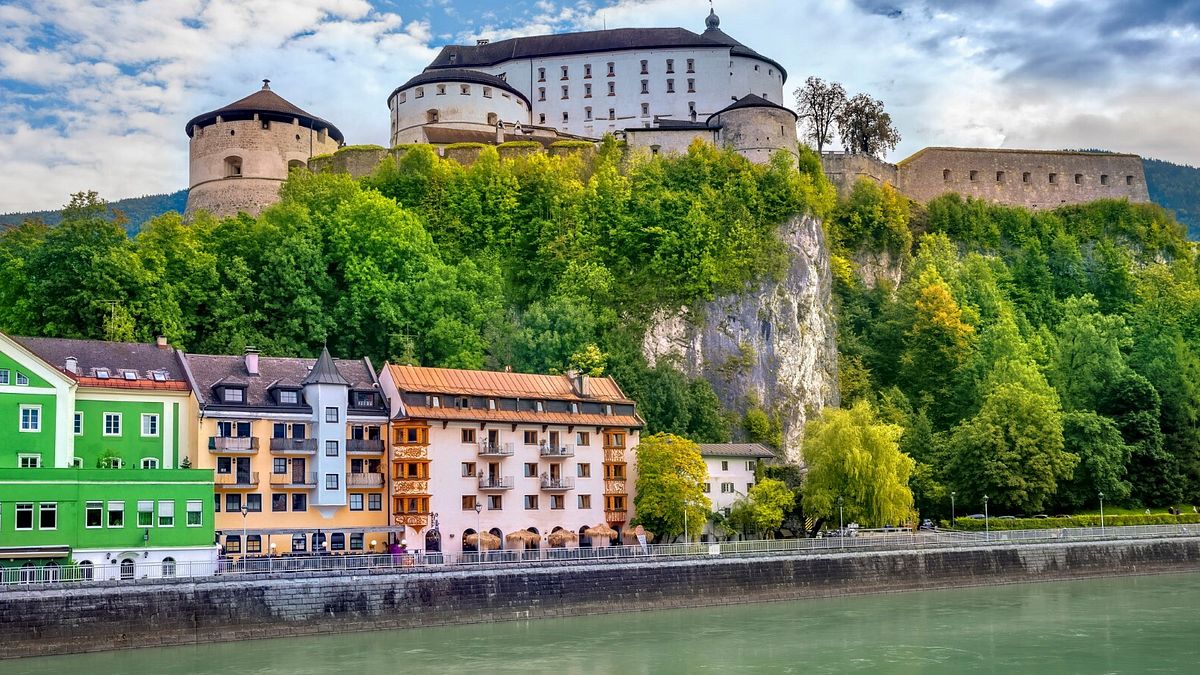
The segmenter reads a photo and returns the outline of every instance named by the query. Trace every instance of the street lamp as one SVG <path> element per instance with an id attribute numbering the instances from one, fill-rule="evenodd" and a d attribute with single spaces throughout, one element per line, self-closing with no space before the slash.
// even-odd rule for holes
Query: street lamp
<path id="1" fill-rule="evenodd" d="M 843 549 L 846 533 L 844 528 L 843 507 L 844 502 L 843 497 L 839 496 L 837 501 L 839 509 L 839 537 L 840 545 Z"/>
<path id="2" fill-rule="evenodd" d="M 985 539 L 990 541 L 990 528 L 989 523 L 988 504 L 989 498 L 986 494 L 983 495 L 983 499 L 985 510 Z"/>
<path id="3" fill-rule="evenodd" d="M 956 493 L 954 490 L 950 493 L 952 505 L 952 509 L 951 528 L 955 527 L 955 501 Z"/>
<path id="4" fill-rule="evenodd" d="M 1103 500 L 1104 494 L 1101 490 L 1098 494 L 1099 494 L 1100 507 L 1101 529 L 1101 533 L 1103 537 L 1105 530 L 1105 526 L 1103 504 Z"/>
<path id="5" fill-rule="evenodd" d="M 476 548 L 478 562 L 482 563 L 483 560 L 482 555 L 483 545 L 481 525 L 481 516 L 482 506 L 477 498 L 474 509 L 477 515 L 477 544 Z"/>

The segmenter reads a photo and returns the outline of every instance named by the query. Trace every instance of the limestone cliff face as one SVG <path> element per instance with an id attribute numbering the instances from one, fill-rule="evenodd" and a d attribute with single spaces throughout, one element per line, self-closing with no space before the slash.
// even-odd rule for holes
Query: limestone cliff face
<path id="1" fill-rule="evenodd" d="M 863 285 L 873 289 L 882 281 L 886 281 L 892 289 L 898 288 L 903 278 L 903 269 L 902 260 L 897 256 L 886 250 L 879 252 L 860 250 L 854 254 L 853 258 L 855 271 Z"/>
<path id="2" fill-rule="evenodd" d="M 769 412 L 782 416 L 785 456 L 791 462 L 800 462 L 804 422 L 823 407 L 838 405 L 836 328 L 832 305 L 829 255 L 820 221 L 807 216 L 795 218 L 781 226 L 780 237 L 791 249 L 791 263 L 782 280 L 766 279 L 751 291 L 723 297 L 699 307 L 658 315 L 644 337 L 643 351 L 652 364 L 659 358 L 671 358 L 688 374 L 709 379 L 725 407 L 744 413 L 752 400 Z"/>

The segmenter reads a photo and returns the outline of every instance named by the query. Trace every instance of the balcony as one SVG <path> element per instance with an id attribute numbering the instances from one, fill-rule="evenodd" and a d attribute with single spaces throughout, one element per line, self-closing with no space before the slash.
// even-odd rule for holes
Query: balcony
<path id="1" fill-rule="evenodd" d="M 540 456 L 546 458 L 554 458 L 573 457 L 575 453 L 573 445 L 547 445 L 540 446 Z"/>
<path id="2" fill-rule="evenodd" d="M 514 486 L 514 478 L 510 476 L 503 477 L 497 476 L 485 476 L 479 478 L 479 489 L 482 491 L 511 490 Z"/>
<path id="3" fill-rule="evenodd" d="M 483 457 L 506 457 L 514 455 L 514 445 L 511 443 L 490 443 L 485 441 L 478 444 L 478 456 Z"/>
<path id="4" fill-rule="evenodd" d="M 624 523 L 627 519 L 627 511 L 624 509 L 605 510 L 605 520 L 610 523 Z"/>
<path id="5" fill-rule="evenodd" d="M 368 454 L 375 455 L 384 452 L 385 448 L 385 443 L 383 439 L 347 439 L 346 446 L 348 454 Z"/>
<path id="6" fill-rule="evenodd" d="M 548 491 L 564 491 L 574 489 L 574 478 L 570 477 L 555 477 L 543 476 L 540 480 L 541 489 Z"/>
<path id="7" fill-rule="evenodd" d="M 317 482 L 317 473 L 313 472 L 297 473 L 278 474 L 272 473 L 270 477 L 270 484 L 272 487 L 293 488 L 311 488 L 316 486 Z"/>
<path id="8" fill-rule="evenodd" d="M 346 487 L 359 487 L 378 488 L 383 486 L 384 480 L 383 474 L 379 473 L 347 473 L 346 478 Z"/>
<path id="9" fill-rule="evenodd" d="M 224 454 L 257 454 L 259 447 L 258 437 L 232 437 L 214 436 L 209 438 L 209 450 L 213 452 L 218 452 Z"/>
<path id="10" fill-rule="evenodd" d="M 317 439 L 272 438 L 270 440 L 270 451 L 274 454 L 297 455 L 297 454 L 310 455 L 315 454 L 317 450 Z"/>
<path id="11" fill-rule="evenodd" d="M 219 487 L 241 489 L 247 489 L 256 487 L 259 482 L 259 472 L 239 472 L 241 473 L 216 474 L 214 477 L 214 484 Z"/>

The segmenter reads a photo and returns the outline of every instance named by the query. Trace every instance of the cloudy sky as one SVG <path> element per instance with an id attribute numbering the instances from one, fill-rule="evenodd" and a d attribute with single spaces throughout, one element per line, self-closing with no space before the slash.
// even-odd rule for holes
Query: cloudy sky
<path id="1" fill-rule="evenodd" d="M 0 0 L 0 112 L 6 122 L 0 145 L 0 212 L 58 207 L 73 190 L 94 189 L 109 199 L 173 191 L 187 186 L 187 140 L 183 126 L 190 117 L 249 94 L 267 77 L 276 91 L 298 105 L 337 124 L 351 143 L 387 143 L 387 93 L 426 65 L 441 44 L 554 32 L 628 26 L 681 26 L 700 33 L 709 3 L 700 0 L 185 0 Z M 788 93 L 811 74 L 842 82 L 850 92 L 864 91 L 884 100 L 905 140 L 890 158 L 897 160 L 926 145 L 1043 148 L 1104 148 L 1200 166 L 1200 0 L 714 0 L 723 30 L 789 69 Z"/>

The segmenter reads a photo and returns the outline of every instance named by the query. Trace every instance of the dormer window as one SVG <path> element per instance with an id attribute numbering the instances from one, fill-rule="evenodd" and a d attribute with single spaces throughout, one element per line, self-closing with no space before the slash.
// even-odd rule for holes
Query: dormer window
<path id="1" fill-rule="evenodd" d="M 611 416 L 613 413 L 612 405 L 610 404 L 605 404 L 604 409 L 604 414 L 607 416 Z"/>
<path id="2" fill-rule="evenodd" d="M 297 391 L 289 390 L 281 390 L 279 393 L 279 403 L 283 405 L 295 405 L 299 403 L 299 394 Z"/>
<path id="3" fill-rule="evenodd" d="M 227 403 L 240 403 L 244 402 L 244 391 L 239 388 L 227 388 L 223 390 L 222 397 L 223 401 Z"/>
<path id="4" fill-rule="evenodd" d="M 488 402 L 488 409 L 491 410 L 495 410 L 497 409 L 496 400 L 494 399 L 489 399 Z"/>
<path id="5" fill-rule="evenodd" d="M 578 414 L 579 410 L 579 408 L 578 403 L 574 402 L 572 402 L 570 406 L 571 413 L 576 414 Z"/>
<path id="6" fill-rule="evenodd" d="M 95 371 L 96 378 L 101 379 L 109 379 L 110 373 L 107 368 L 97 368 Z"/>
<path id="7" fill-rule="evenodd" d="M 467 397 L 458 397 L 456 400 L 456 406 L 461 409 L 465 409 L 470 407 L 470 399 Z"/>
<path id="8" fill-rule="evenodd" d="M 440 408 L 440 396 L 431 396 L 430 399 L 430 406 L 436 408 Z"/>
<path id="9" fill-rule="evenodd" d="M 536 401 L 535 404 L 535 408 L 536 412 L 540 412 L 538 413 L 544 412 L 544 406 L 542 401 Z"/>
<path id="10" fill-rule="evenodd" d="M 137 379 L 137 375 L 135 371 L 127 370 L 122 371 L 122 375 L 123 379 L 131 381 Z"/>
<path id="11" fill-rule="evenodd" d="M 165 382 L 168 378 L 168 374 L 164 371 L 153 371 L 151 374 L 152 380 L 159 382 Z"/>
<path id="12" fill-rule="evenodd" d="M 355 392 L 354 403 L 354 407 L 361 408 L 370 408 L 375 406 L 375 395 L 371 392 Z"/>

